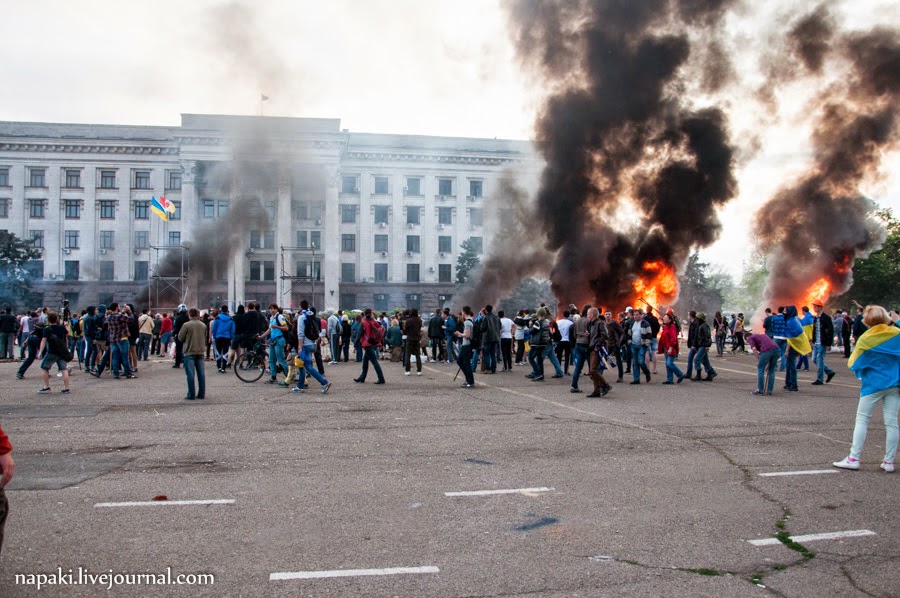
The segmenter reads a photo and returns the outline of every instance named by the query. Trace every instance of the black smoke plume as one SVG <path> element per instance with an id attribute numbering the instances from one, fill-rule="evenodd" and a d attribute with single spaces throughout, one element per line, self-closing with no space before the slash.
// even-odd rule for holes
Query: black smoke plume
<path id="1" fill-rule="evenodd" d="M 783 187 L 758 211 L 756 222 L 756 232 L 763 250 L 769 254 L 767 287 L 764 292 L 766 303 L 790 304 L 808 297 L 807 290 L 823 278 L 831 288 L 821 299 L 846 291 L 852 283 L 852 268 L 855 261 L 880 247 L 885 235 L 884 227 L 873 217 L 877 206 L 860 192 L 860 185 L 877 177 L 883 154 L 897 148 L 900 137 L 898 107 L 900 100 L 900 32 L 883 28 L 834 36 L 833 19 L 827 10 L 822 8 L 805 18 L 802 59 L 805 68 L 818 72 L 826 65 L 842 75 L 817 98 L 812 144 L 814 155 L 809 170 L 796 181 Z"/>
<path id="2" fill-rule="evenodd" d="M 714 91 L 734 75 L 721 41 L 722 19 L 732 2 L 728 0 L 643 0 L 639 2 L 609 2 L 553 0 L 531 0 L 508 4 L 513 37 L 520 59 L 550 91 L 536 122 L 536 142 L 546 164 L 537 194 L 535 214 L 545 248 L 557 256 L 550 275 L 553 292 L 561 304 L 590 302 L 619 308 L 635 299 L 634 281 L 651 273 L 645 264 L 661 262 L 676 270 L 686 262 L 692 247 L 708 245 L 716 239 L 720 227 L 714 210 L 735 196 L 734 155 L 725 114 L 717 108 L 695 108 L 686 99 L 688 89 Z"/>

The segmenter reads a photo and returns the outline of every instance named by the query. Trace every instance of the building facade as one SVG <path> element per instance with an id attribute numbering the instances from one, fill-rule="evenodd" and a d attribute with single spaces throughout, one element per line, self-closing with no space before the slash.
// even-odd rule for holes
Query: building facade
<path id="1" fill-rule="evenodd" d="M 466 238 L 480 251 L 488 251 L 494 223 L 504 216 L 499 180 L 506 173 L 534 173 L 538 167 L 530 142 L 358 133 L 341 130 L 338 119 L 184 115 L 180 127 L 153 127 L 0 122 L 0 227 L 30 241 L 42 254 L 28 266 L 45 306 L 67 299 L 75 306 L 122 301 L 163 309 L 182 302 L 205 307 L 254 301 L 290 306 L 309 297 L 317 308 L 430 309 L 450 303 L 456 284 L 456 261 Z M 150 210 L 151 198 L 162 196 L 174 204 L 176 210 L 165 222 Z M 248 218 L 255 208 L 261 218 Z"/>

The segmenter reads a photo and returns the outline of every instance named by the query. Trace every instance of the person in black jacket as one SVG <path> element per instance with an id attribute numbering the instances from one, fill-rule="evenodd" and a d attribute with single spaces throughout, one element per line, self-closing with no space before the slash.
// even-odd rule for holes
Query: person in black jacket
<path id="1" fill-rule="evenodd" d="M 177 315 L 173 323 L 173 337 L 175 340 L 175 362 L 172 367 L 177 369 L 180 368 L 183 361 L 183 344 L 178 338 L 181 327 L 190 320 L 186 305 L 180 304 L 177 310 Z"/>
<path id="2" fill-rule="evenodd" d="M 445 361 L 446 359 L 444 348 L 444 327 L 443 329 L 444 320 L 440 309 L 436 309 L 433 316 L 428 320 L 428 334 L 432 349 L 431 361 L 434 363 Z"/>
<path id="3" fill-rule="evenodd" d="M 707 374 L 703 381 L 712 381 L 717 376 L 717 372 L 712 368 L 708 355 L 708 351 L 712 344 L 712 335 L 710 327 L 706 321 L 706 314 L 698 311 L 697 316 L 699 323 L 697 330 L 697 351 L 695 359 L 697 366 L 697 375 L 693 380 L 697 381 L 701 380 L 700 375 L 701 366 L 705 369 Z"/>
<path id="4" fill-rule="evenodd" d="M 690 311 L 688 315 L 689 326 L 687 338 L 687 346 L 689 349 L 687 359 L 687 368 L 684 376 L 690 379 L 694 379 L 693 373 L 695 365 L 698 347 L 697 342 L 699 324 L 696 311 Z M 700 366 L 697 362 L 697 379 L 700 379 Z"/>
<path id="5" fill-rule="evenodd" d="M 817 379 L 811 384 L 820 385 L 830 382 L 835 375 L 834 371 L 825 364 L 825 358 L 833 343 L 834 335 L 834 327 L 832 319 L 824 310 L 823 301 L 815 300 L 812 304 L 815 315 L 813 325 L 813 360 L 817 367 Z"/>

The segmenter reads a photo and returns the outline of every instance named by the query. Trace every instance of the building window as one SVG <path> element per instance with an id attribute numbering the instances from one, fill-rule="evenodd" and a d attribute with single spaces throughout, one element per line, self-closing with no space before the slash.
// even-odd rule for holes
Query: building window
<path id="1" fill-rule="evenodd" d="M 355 271 L 356 265 L 353 263 L 341 263 L 341 282 L 355 282 Z"/>
<path id="2" fill-rule="evenodd" d="M 250 261 L 250 281 L 274 281 L 275 277 L 275 262 L 272 260 L 267 260 L 263 261 Z"/>
<path id="3" fill-rule="evenodd" d="M 355 242 L 356 238 L 355 234 L 342 234 L 341 239 L 341 252 L 356 252 L 356 244 Z"/>
<path id="4" fill-rule="evenodd" d="M 413 207 L 411 206 L 407 208 L 407 224 L 412 224 L 416 225 L 420 224 L 420 219 L 421 209 L 418 207 Z"/>
<path id="5" fill-rule="evenodd" d="M 375 194 L 388 194 L 389 190 L 388 177 L 382 176 L 375 176 Z"/>
<path id="6" fill-rule="evenodd" d="M 150 201 L 134 201 L 134 219 L 149 219 L 149 211 Z"/>
<path id="7" fill-rule="evenodd" d="M 64 279 L 68 281 L 75 281 L 79 280 L 80 274 L 80 262 L 76 260 L 70 261 L 68 260 L 64 262 Z"/>
<path id="8" fill-rule="evenodd" d="M 438 209 L 438 223 L 444 225 L 453 225 L 453 218 L 452 220 L 453 213 L 453 208 L 443 207 Z"/>
<path id="9" fill-rule="evenodd" d="M 134 189 L 150 189 L 150 171 L 139 170 L 134 172 Z"/>
<path id="10" fill-rule="evenodd" d="M 116 179 L 116 171 L 112 170 L 100 170 L 100 188 L 107 189 L 113 189 L 117 188 Z"/>
<path id="11" fill-rule="evenodd" d="M 250 247 L 256 249 L 273 249 L 275 244 L 275 235 L 274 231 L 257 231 L 255 230 L 250 232 Z"/>
<path id="12" fill-rule="evenodd" d="M 315 280 L 320 280 L 320 269 L 321 263 L 318 261 L 307 262 L 305 261 L 301 261 L 296 263 L 296 276 L 307 279 L 311 278 Z"/>
<path id="13" fill-rule="evenodd" d="M 228 262 L 224 260 L 220 260 L 215 263 L 216 276 L 216 280 L 221 281 L 228 281 Z"/>
<path id="14" fill-rule="evenodd" d="M 0 169 L 0 187 L 9 187 L 9 168 L 5 167 Z"/>
<path id="15" fill-rule="evenodd" d="M 374 266 L 374 278 L 376 282 L 387 282 L 388 278 L 388 263 L 375 263 Z"/>
<path id="16" fill-rule="evenodd" d="M 475 226 L 483 226 L 483 210 L 478 208 L 470 208 L 469 211 L 469 215 L 470 225 Z"/>
<path id="17" fill-rule="evenodd" d="M 65 200 L 65 219 L 80 219 L 81 211 L 81 200 Z"/>
<path id="18" fill-rule="evenodd" d="M 478 254 L 483 254 L 483 237 L 471 237 L 469 238 L 471 250 Z"/>
<path id="19" fill-rule="evenodd" d="M 99 202 L 100 208 L 100 219 L 115 219 L 116 215 L 116 202 L 111 200 L 102 200 Z"/>
<path id="20" fill-rule="evenodd" d="M 101 281 L 113 281 L 115 278 L 115 262 L 111 260 L 105 260 L 99 262 L 100 266 L 100 277 L 99 277 Z"/>
<path id="21" fill-rule="evenodd" d="M 99 249 L 114 249 L 114 231 L 100 231 L 99 236 Z"/>
<path id="22" fill-rule="evenodd" d="M 357 299 L 355 294 L 341 293 L 341 304 L 346 308 L 354 308 L 357 304 Z"/>
<path id="23" fill-rule="evenodd" d="M 33 168 L 29 170 L 30 174 L 29 187 L 46 187 L 45 169 L 39 168 Z"/>
<path id="24" fill-rule="evenodd" d="M 32 247 L 37 248 L 44 248 L 44 230 L 30 230 L 29 233 L 29 239 Z"/>
<path id="25" fill-rule="evenodd" d="M 298 248 L 307 248 L 307 231 L 296 231 L 296 243 Z"/>
<path id="26" fill-rule="evenodd" d="M 81 188 L 81 184 L 80 177 L 81 173 L 80 170 L 73 170 L 67 169 L 65 172 L 65 188 Z"/>
<path id="27" fill-rule="evenodd" d="M 229 202 L 226 200 L 217 200 L 217 217 L 221 218 L 227 215 L 229 207 Z"/>
<path id="28" fill-rule="evenodd" d="M 0 218 L 8 218 L 9 214 L 9 208 L 10 202 L 9 198 L 0 198 Z"/>
<path id="29" fill-rule="evenodd" d="M 438 282 L 447 283 L 452 282 L 452 264 L 439 264 L 438 269 Z"/>
<path id="30" fill-rule="evenodd" d="M 79 249 L 79 242 L 80 232 L 76 230 L 65 230 L 64 233 L 64 249 Z"/>
<path id="31" fill-rule="evenodd" d="M 374 252 L 385 252 L 389 251 L 389 239 L 388 235 L 378 234 L 374 236 Z"/>
<path id="32" fill-rule="evenodd" d="M 139 282 L 147 281 L 149 278 L 149 261 L 135 261 L 134 266 L 134 281 Z"/>
<path id="33" fill-rule="evenodd" d="M 477 180 L 469 180 L 469 196 L 473 198 L 479 198 L 483 197 L 483 181 Z"/>
<path id="34" fill-rule="evenodd" d="M 321 249 L 322 246 L 321 241 L 321 231 L 310 231 L 310 248 L 315 250 L 316 249 Z"/>
<path id="35" fill-rule="evenodd" d="M 180 231 L 169 231 L 168 236 L 168 245 L 173 246 L 180 246 L 181 242 L 181 235 Z"/>
<path id="36" fill-rule="evenodd" d="M 30 218 L 39 219 L 45 218 L 45 210 L 46 200 L 40 199 L 33 199 L 29 201 L 29 214 Z"/>
<path id="37" fill-rule="evenodd" d="M 181 211 L 182 201 L 174 201 L 171 203 L 175 206 L 175 211 L 169 215 L 169 220 L 181 220 Z"/>
<path id="38" fill-rule="evenodd" d="M 407 183 L 405 191 L 405 194 L 409 196 L 418 196 L 422 195 L 421 190 L 421 178 L 415 177 L 407 178 Z"/>
<path id="39" fill-rule="evenodd" d="M 341 193 L 352 194 L 359 192 L 357 181 L 357 177 L 354 175 L 346 175 L 342 176 Z"/>
<path id="40" fill-rule="evenodd" d="M 452 195 L 452 186 L 453 180 L 448 178 L 443 178 L 438 180 L 438 194 L 442 196 L 448 196 Z"/>
<path id="41" fill-rule="evenodd" d="M 182 186 L 182 174 L 181 170 L 170 170 L 168 172 L 166 190 L 180 190 Z"/>
<path id="42" fill-rule="evenodd" d="M 352 205 L 340 205 L 341 221 L 343 223 L 356 223 L 356 206 Z"/>
<path id="43" fill-rule="evenodd" d="M 420 303 L 421 299 L 419 294 L 407 294 L 405 303 L 407 308 L 411 309 L 415 309 L 420 310 Z"/>
<path id="44" fill-rule="evenodd" d="M 452 250 L 452 237 L 448 236 L 438 236 L 438 251 L 442 253 L 450 253 Z"/>
<path id="45" fill-rule="evenodd" d="M 260 281 L 262 274 L 262 261 L 251 261 L 250 266 L 249 281 Z"/>
<path id="46" fill-rule="evenodd" d="M 389 302 L 389 296 L 386 294 L 374 294 L 374 311 L 379 312 L 385 312 L 388 310 Z"/>
<path id="47" fill-rule="evenodd" d="M 374 219 L 376 224 L 388 224 L 389 220 L 389 206 L 374 206 Z"/>
<path id="48" fill-rule="evenodd" d="M 44 264 L 43 260 L 31 260 L 26 262 L 23 267 L 31 278 L 36 279 L 44 279 Z M 37 305 L 41 305 L 43 303 L 38 301 Z"/>
<path id="49" fill-rule="evenodd" d="M 308 219 L 308 204 L 301 202 L 294 202 L 293 206 L 295 213 L 295 218 L 299 220 L 304 220 Z"/>
<path id="50" fill-rule="evenodd" d="M 149 231 L 135 231 L 134 236 L 134 249 L 149 249 Z"/>
<path id="51" fill-rule="evenodd" d="M 420 282 L 420 278 L 419 274 L 420 270 L 420 264 L 407 264 L 407 282 Z"/>
<path id="52" fill-rule="evenodd" d="M 416 253 L 420 252 L 420 237 L 417 235 L 408 235 L 406 238 L 406 248 L 407 252 L 412 252 Z"/>
<path id="53" fill-rule="evenodd" d="M 215 218 L 215 200 L 203 200 L 202 205 L 202 217 L 205 219 L 211 219 Z"/>

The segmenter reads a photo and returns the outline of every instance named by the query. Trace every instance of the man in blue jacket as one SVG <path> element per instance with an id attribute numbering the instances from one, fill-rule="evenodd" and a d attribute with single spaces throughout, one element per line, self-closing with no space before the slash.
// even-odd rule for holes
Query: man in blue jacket
<path id="1" fill-rule="evenodd" d="M 213 321 L 211 328 L 211 333 L 215 346 L 217 368 L 220 373 L 225 373 L 228 366 L 227 358 L 231 343 L 235 333 L 236 326 L 229 314 L 227 305 L 222 305 L 217 316 Z"/>

